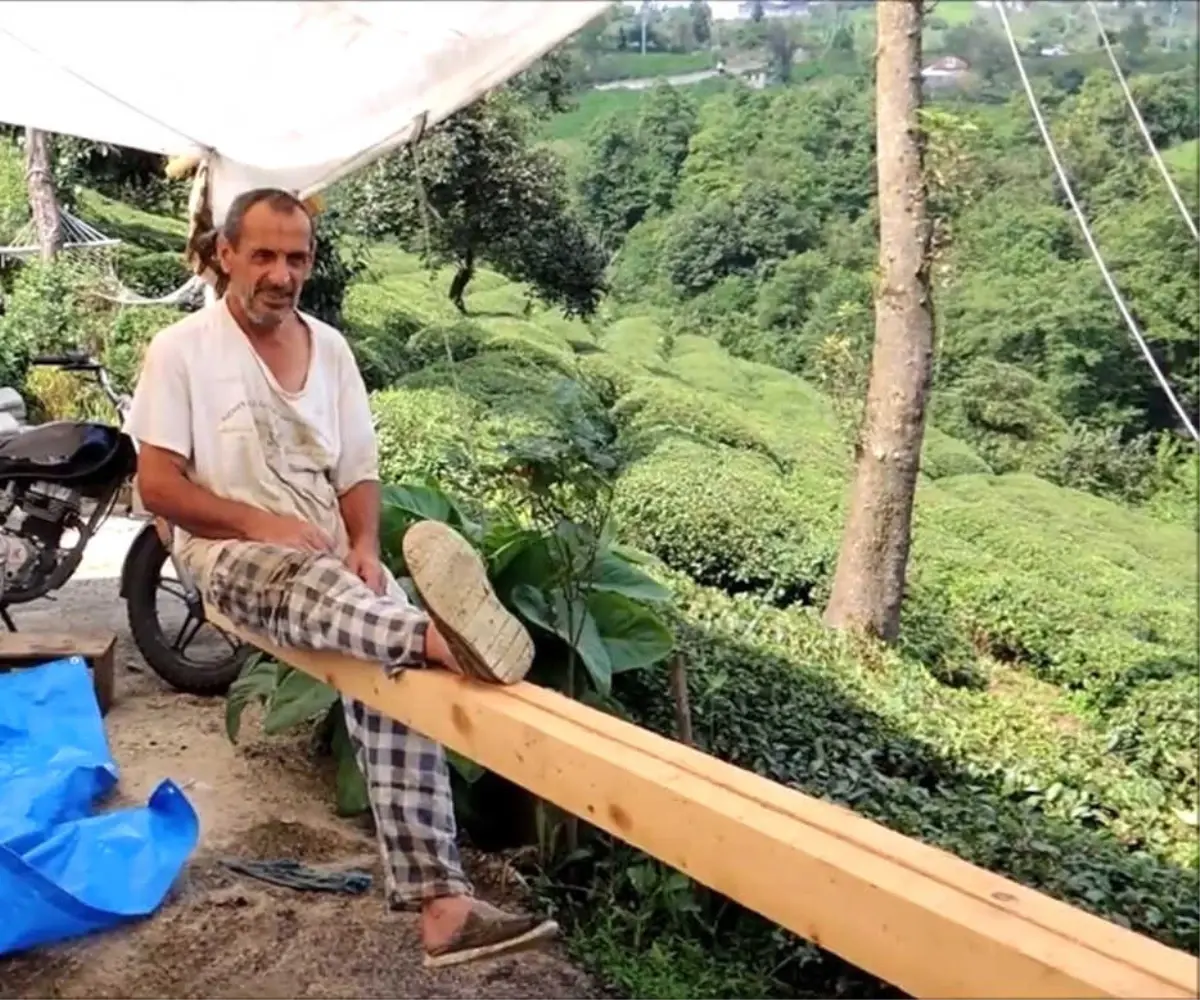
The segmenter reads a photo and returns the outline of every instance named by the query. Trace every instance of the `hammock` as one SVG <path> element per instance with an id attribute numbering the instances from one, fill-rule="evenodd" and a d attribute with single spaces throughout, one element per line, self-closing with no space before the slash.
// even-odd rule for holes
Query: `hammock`
<path id="1" fill-rule="evenodd" d="M 203 294 L 204 281 L 199 275 L 193 275 L 179 288 L 162 296 L 146 297 L 126 287 L 119 279 L 111 252 L 121 244 L 121 240 L 108 237 L 91 225 L 68 211 L 59 208 L 63 239 L 59 250 L 84 264 L 97 282 L 88 292 L 103 300 L 118 305 L 139 306 L 148 305 L 181 306 L 195 303 Z M 0 246 L 0 261 L 23 261 L 40 255 L 35 226 L 32 220 L 15 234 L 11 244 Z"/>
<path id="2" fill-rule="evenodd" d="M 89 251 L 109 249 L 118 246 L 121 241 L 107 237 L 90 225 L 67 211 L 60 209 L 60 215 L 63 240 L 60 248 L 65 251 Z M 22 260 L 39 255 L 40 249 L 34 224 L 31 219 L 15 236 L 11 245 L 0 246 L 0 260 Z"/>

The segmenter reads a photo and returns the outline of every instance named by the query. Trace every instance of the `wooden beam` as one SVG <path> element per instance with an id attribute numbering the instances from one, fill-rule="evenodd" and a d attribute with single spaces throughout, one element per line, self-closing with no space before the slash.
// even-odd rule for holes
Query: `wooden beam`
<path id="1" fill-rule="evenodd" d="M 86 660 L 91 672 L 98 705 L 102 716 L 107 714 L 114 700 L 115 690 L 115 650 L 116 636 L 112 633 L 61 633 L 0 631 L 0 672 L 9 669 L 36 665 L 72 656 L 78 656 Z"/>
<path id="2" fill-rule="evenodd" d="M 1189 996 L 1196 996 L 1200 978 L 1200 961 L 1190 955 L 974 865 L 953 854 L 905 836 L 839 805 L 801 794 L 778 783 L 657 736 L 532 684 L 512 688 L 514 697 L 548 707 L 552 702 L 555 713 L 586 729 L 598 731 L 639 750 L 650 753 L 767 806 L 838 837 L 857 844 L 913 870 L 969 894 L 982 901 L 1103 954 L 1144 969 L 1148 969 Z"/>
<path id="3" fill-rule="evenodd" d="M 438 671 L 408 671 L 393 681 L 372 665 L 340 655 L 280 649 L 210 613 L 212 623 L 453 749 L 916 997 L 1196 997 L 1200 965 L 1192 958 L 1087 915 L 851 814 L 529 684 L 506 688 L 475 684 Z"/>

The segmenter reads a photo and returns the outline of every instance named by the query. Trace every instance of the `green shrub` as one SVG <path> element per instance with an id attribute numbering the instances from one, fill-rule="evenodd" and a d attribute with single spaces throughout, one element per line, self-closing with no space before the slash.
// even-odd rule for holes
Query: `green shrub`
<path id="1" fill-rule="evenodd" d="M 647 377 L 632 381 L 627 391 L 613 407 L 613 416 L 628 437 L 647 439 L 651 446 L 657 436 L 667 432 L 680 436 L 692 436 L 704 443 L 758 452 L 775 461 L 779 461 L 759 430 L 740 412 L 721 397 L 690 388 L 676 381 L 660 377 Z"/>
<path id="2" fill-rule="evenodd" d="M 1055 412 L 1049 387 L 1017 366 L 985 359 L 974 362 L 959 381 L 935 395 L 932 416 L 936 425 L 947 433 L 971 445 L 996 473 L 1035 470 L 1055 456 L 1060 438 L 1066 430 L 1065 421 Z"/>
<path id="3" fill-rule="evenodd" d="M 1195 534 L 1084 494 L 1068 492 L 1028 476 L 949 478 L 922 492 L 918 502 L 910 580 L 926 588 L 924 600 L 940 605 L 938 610 L 981 649 L 1001 659 L 1020 663 L 1045 680 L 1077 691 L 1096 714 L 1100 729 L 1140 684 L 1197 673 L 1195 586 Z M 1131 746 L 1156 741 L 1154 717 L 1124 714 L 1122 743 Z M 1164 770 L 1150 772 L 1164 781 L 1179 802 L 1195 796 L 1195 779 L 1164 763 Z M 1200 752 L 1200 734 L 1192 727 L 1189 746 Z M 1140 755 L 1142 764 L 1163 760 L 1153 755 Z M 1145 733 L 1133 735 L 1129 727 L 1145 724 Z"/>
<path id="4" fill-rule="evenodd" d="M 375 393 L 372 397 L 372 407 L 375 418 L 382 479 L 387 482 L 418 481 L 428 477 L 454 482 L 469 480 L 474 476 L 487 445 L 481 438 L 483 410 L 477 403 L 449 388 L 404 388 Z"/>
<path id="5" fill-rule="evenodd" d="M 105 338 L 102 359 L 120 391 L 132 391 L 139 373 L 146 349 L 154 335 L 181 319 L 183 315 L 179 310 L 163 306 L 136 306 L 121 309 L 117 314 L 110 329 Z"/>
<path id="6" fill-rule="evenodd" d="M 6 298 L 4 315 L 0 318 L 0 384 L 19 386 L 23 383 L 31 356 L 40 353 L 58 353 L 70 349 L 96 350 L 102 341 L 104 325 L 108 318 L 106 311 L 91 309 L 82 294 L 79 271 L 66 261 L 47 263 L 32 261 L 22 266 L 16 276 L 11 294 Z"/>
<path id="7" fill-rule="evenodd" d="M 16 144 L 6 139 L 0 139 L 0 241 L 6 244 L 10 243 L 29 220 L 29 209 L 22 153 Z"/>
<path id="8" fill-rule="evenodd" d="M 989 465 L 966 443 L 941 432 L 935 428 L 931 427 L 926 429 L 921 458 L 921 472 L 930 479 L 936 480 L 951 476 L 982 474 L 987 475 L 993 473 Z"/>
<path id="9" fill-rule="evenodd" d="M 425 325 L 425 321 L 393 300 L 379 285 L 363 282 L 352 285 L 344 298 L 342 310 L 346 336 L 368 389 L 380 390 L 389 388 L 410 369 L 407 351 L 408 343 Z"/>
<path id="10" fill-rule="evenodd" d="M 607 405 L 615 406 L 619 400 L 633 389 L 639 378 L 645 373 L 645 369 L 635 361 L 618 358 L 602 349 L 600 352 L 585 355 L 580 357 L 577 362 L 578 370 L 583 377 L 587 378 Z"/>
<path id="11" fill-rule="evenodd" d="M 1109 757 L 1104 737 L 1074 723 L 1063 700 L 1042 697 L 1015 677 L 1013 691 L 952 689 L 935 682 L 920 666 L 880 650 L 874 654 L 829 631 L 807 610 L 776 611 L 679 582 L 675 585 L 682 618 L 676 629 L 689 669 L 694 731 L 701 746 L 718 757 L 816 796 L 832 799 L 900 832 L 944 848 L 972 862 L 1179 947 L 1196 950 L 1200 913 L 1190 869 L 1196 834 L 1175 816 L 1162 784 Z M 779 968 L 790 956 L 807 991 L 831 996 L 823 976 L 844 973 L 843 964 L 796 939 L 784 941 L 758 918 L 746 917 L 740 928 L 720 927 L 726 947 L 734 934 L 743 934 L 744 955 L 756 954 L 766 968 Z M 669 734 L 675 726 L 673 701 L 664 678 L 642 674 L 618 690 L 638 721 Z"/>
<path id="12" fill-rule="evenodd" d="M 785 479 L 768 459 L 748 452 L 670 438 L 645 457 L 632 464 L 619 483 L 615 506 L 617 520 L 630 542 L 659 556 L 666 564 L 698 581 L 734 592 L 762 592 L 783 603 L 804 599 L 828 576 L 834 551 L 825 536 L 810 533 L 804 510 L 798 507 Z"/>
<path id="13" fill-rule="evenodd" d="M 403 387 L 420 388 L 451 387 L 482 406 L 493 415 L 509 418 L 520 423 L 535 424 L 545 420 L 551 408 L 551 396 L 554 385 L 562 378 L 563 373 L 543 363 L 543 358 L 532 359 L 514 352 L 486 350 L 460 362 L 438 361 L 406 376 L 398 384 Z"/>
<path id="14" fill-rule="evenodd" d="M 1147 773 L 1157 775 L 1173 786 L 1191 792 L 1181 797 L 1183 804 L 1194 806 L 1196 790 L 1200 784 L 1198 777 L 1197 728 L 1197 706 L 1200 702 L 1200 680 L 1193 668 L 1165 679 L 1149 679 L 1141 681 L 1118 708 L 1111 712 L 1106 721 L 1112 749 Z"/>
<path id="15" fill-rule="evenodd" d="M 132 291 L 147 298 L 155 298 L 167 295 L 175 291 L 188 281 L 191 272 L 183 256 L 173 251 L 145 252 L 128 245 L 122 245 L 118 250 L 115 260 L 116 272 L 123 285 Z"/>
<path id="16" fill-rule="evenodd" d="M 483 334 L 475 324 L 464 319 L 453 323 L 432 325 L 419 330 L 410 337 L 406 346 L 406 362 L 411 371 L 447 359 L 447 354 L 455 362 L 460 362 L 475 356 L 482 348 Z"/>

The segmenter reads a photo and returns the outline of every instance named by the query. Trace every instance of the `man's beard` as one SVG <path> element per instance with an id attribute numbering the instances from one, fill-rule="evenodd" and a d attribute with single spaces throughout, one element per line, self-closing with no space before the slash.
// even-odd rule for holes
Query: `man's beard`
<path id="1" fill-rule="evenodd" d="M 295 308 L 296 298 L 294 291 L 273 286 L 261 286 L 254 289 L 250 294 L 243 297 L 243 306 L 247 316 L 254 325 L 266 329 L 273 329 L 279 326 L 283 321 Z M 267 306 L 258 304 L 261 295 L 268 295 L 287 300 L 287 306 Z"/>

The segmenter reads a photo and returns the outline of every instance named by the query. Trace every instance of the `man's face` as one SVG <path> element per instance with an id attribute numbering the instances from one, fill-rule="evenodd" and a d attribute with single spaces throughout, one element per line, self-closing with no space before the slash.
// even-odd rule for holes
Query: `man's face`
<path id="1" fill-rule="evenodd" d="M 258 202 L 244 216 L 237 245 L 232 245 L 222 236 L 218 243 L 220 263 L 229 280 L 226 295 L 236 298 L 253 325 L 269 329 L 279 326 L 295 309 L 301 290 L 311 271 L 313 262 L 313 236 L 310 222 L 305 213 L 297 209 L 282 211 L 264 202 Z"/>

